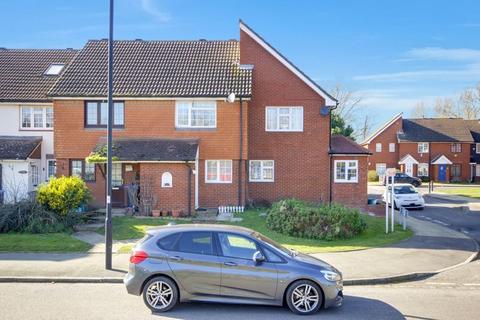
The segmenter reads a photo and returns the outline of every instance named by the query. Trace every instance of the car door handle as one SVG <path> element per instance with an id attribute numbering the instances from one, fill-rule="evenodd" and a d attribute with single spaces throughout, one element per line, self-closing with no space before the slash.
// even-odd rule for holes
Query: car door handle
<path id="1" fill-rule="evenodd" d="M 169 256 L 169 259 L 177 261 L 179 261 L 183 260 L 183 257 L 179 256 Z"/>
<path id="2" fill-rule="evenodd" d="M 224 262 L 224 265 L 229 266 L 237 266 L 237 263 L 233 262 L 229 261 L 231 262 Z"/>

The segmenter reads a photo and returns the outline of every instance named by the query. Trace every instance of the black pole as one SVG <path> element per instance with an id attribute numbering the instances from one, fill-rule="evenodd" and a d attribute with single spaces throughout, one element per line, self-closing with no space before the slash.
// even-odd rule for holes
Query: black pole
<path id="1" fill-rule="evenodd" d="M 105 230 L 105 244 L 106 248 L 105 263 L 105 267 L 108 271 L 112 269 L 112 206 L 111 202 L 112 188 L 112 136 L 113 114 L 113 101 L 112 97 L 113 89 L 113 24 L 114 0 L 110 0 L 109 17 L 109 27 L 108 50 L 108 122 L 107 129 L 108 133 L 107 146 L 107 175 L 106 198 L 106 207 Z"/>

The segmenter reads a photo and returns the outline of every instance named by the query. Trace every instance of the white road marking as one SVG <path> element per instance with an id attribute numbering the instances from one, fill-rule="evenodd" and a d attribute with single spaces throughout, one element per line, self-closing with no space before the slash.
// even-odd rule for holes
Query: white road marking
<path id="1" fill-rule="evenodd" d="M 433 221 L 437 223 L 441 224 L 445 226 L 449 226 L 450 225 L 446 223 L 435 219 Z"/>
<path id="2" fill-rule="evenodd" d="M 468 234 L 469 234 L 469 232 L 465 230 L 462 230 L 463 233 Z"/>
<path id="3" fill-rule="evenodd" d="M 433 285 L 445 285 L 447 286 L 456 285 L 456 283 L 450 283 L 434 282 L 427 282 L 424 284 Z"/>

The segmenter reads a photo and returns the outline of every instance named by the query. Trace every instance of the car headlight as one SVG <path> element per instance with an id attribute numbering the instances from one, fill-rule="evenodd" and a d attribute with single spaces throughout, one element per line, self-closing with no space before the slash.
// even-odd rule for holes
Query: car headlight
<path id="1" fill-rule="evenodd" d="M 326 280 L 334 282 L 335 281 L 339 281 L 342 279 L 341 275 L 335 272 L 326 270 L 321 270 L 321 272 Z"/>

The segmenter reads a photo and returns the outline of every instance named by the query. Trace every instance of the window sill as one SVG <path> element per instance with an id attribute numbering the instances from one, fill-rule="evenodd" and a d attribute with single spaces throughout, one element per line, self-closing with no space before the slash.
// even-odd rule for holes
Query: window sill
<path id="1" fill-rule="evenodd" d="M 249 180 L 249 182 L 254 183 L 273 183 L 276 181 L 272 180 Z"/>
<path id="2" fill-rule="evenodd" d="M 346 184 L 348 183 L 353 184 L 357 184 L 358 182 L 359 181 L 345 180 L 334 180 L 334 183 L 339 183 Z"/>
<path id="3" fill-rule="evenodd" d="M 187 127 L 175 127 L 175 130 L 178 131 L 216 131 L 217 129 L 216 127 L 212 128 L 205 128 Z"/>
<path id="4" fill-rule="evenodd" d="M 107 127 L 100 127 L 88 126 L 83 128 L 86 130 L 91 131 L 98 131 L 107 130 Z M 113 127 L 112 129 L 115 131 L 120 131 L 125 130 L 125 127 Z"/>
<path id="5" fill-rule="evenodd" d="M 232 181 L 224 181 L 226 182 L 222 181 L 205 181 L 206 184 L 232 184 Z"/>
<path id="6" fill-rule="evenodd" d="M 54 128 L 19 128 L 19 131 L 54 131 Z"/>

